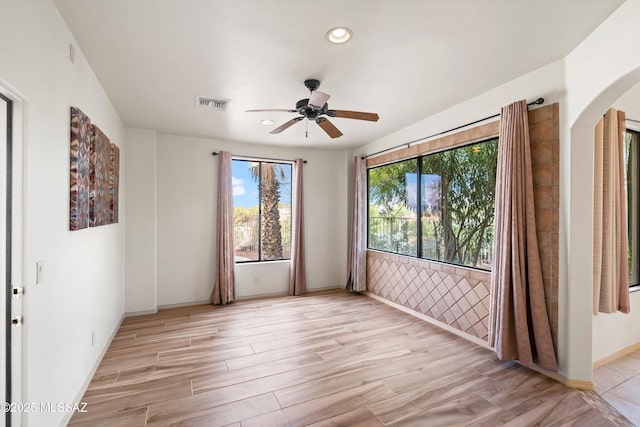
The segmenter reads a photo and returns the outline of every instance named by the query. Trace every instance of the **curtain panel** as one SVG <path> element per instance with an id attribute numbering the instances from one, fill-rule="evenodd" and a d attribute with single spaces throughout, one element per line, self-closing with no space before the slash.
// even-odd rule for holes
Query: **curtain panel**
<path id="1" fill-rule="evenodd" d="M 366 273 L 366 251 L 367 229 L 367 192 L 366 161 L 359 156 L 355 156 L 354 161 L 353 194 L 352 200 L 351 229 L 349 244 L 348 265 L 348 270 L 349 274 L 346 289 L 350 292 L 363 292 L 367 290 Z"/>
<path id="2" fill-rule="evenodd" d="M 594 138 L 594 201 L 593 258 L 593 313 L 603 312 L 608 313 L 619 311 L 626 313 L 630 311 L 627 248 L 627 206 L 626 179 L 624 157 L 624 136 L 626 128 L 625 113 L 610 108 L 596 126 Z"/>
<path id="3" fill-rule="evenodd" d="M 216 236 L 216 266 L 214 287 L 210 299 L 213 304 L 226 304 L 232 302 L 235 298 L 235 282 L 234 269 L 235 265 L 234 248 L 234 231 L 232 185 L 232 158 L 229 152 L 219 151 L 218 156 L 218 178 Z"/>
<path id="4" fill-rule="evenodd" d="M 293 165 L 292 182 L 292 220 L 291 243 L 290 275 L 289 292 L 290 295 L 300 295 L 306 292 L 306 277 L 305 254 L 304 223 L 303 173 L 303 159 L 297 159 Z"/>
<path id="5" fill-rule="evenodd" d="M 501 114 L 495 202 L 494 257 L 491 288 L 492 297 L 489 340 L 500 360 L 518 360 L 523 366 L 530 366 L 536 363 L 546 370 L 557 371 L 557 366 L 545 301 L 543 278 L 538 249 L 534 202 L 527 106 L 523 100 L 502 108 Z"/>

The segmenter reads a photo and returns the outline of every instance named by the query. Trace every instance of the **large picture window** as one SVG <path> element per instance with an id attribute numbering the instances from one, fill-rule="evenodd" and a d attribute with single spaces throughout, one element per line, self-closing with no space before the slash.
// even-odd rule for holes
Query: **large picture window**
<path id="1" fill-rule="evenodd" d="M 498 139 L 494 138 L 487 141 L 372 168 L 368 172 L 368 187 L 369 195 L 368 248 L 490 270 L 492 261 L 493 226 Z"/>
<path id="2" fill-rule="evenodd" d="M 292 165 L 288 163 L 280 163 L 233 159 L 232 164 L 232 181 L 233 189 L 235 262 L 268 261 L 289 259 L 291 242 L 291 183 Z"/>

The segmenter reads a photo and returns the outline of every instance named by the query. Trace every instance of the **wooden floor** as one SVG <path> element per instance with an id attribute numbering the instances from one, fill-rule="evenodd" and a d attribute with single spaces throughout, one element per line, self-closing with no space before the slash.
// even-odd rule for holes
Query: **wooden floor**
<path id="1" fill-rule="evenodd" d="M 622 413 L 625 417 L 638 426 L 640 426 L 640 349 L 594 370 L 594 382 L 596 390 L 603 398 Z"/>
<path id="2" fill-rule="evenodd" d="M 86 413 L 77 413 L 69 424 L 75 426 L 279 426 L 370 426 L 393 425 L 444 426 L 464 425 L 627 426 L 632 425 L 594 392 L 576 391 L 514 363 L 498 362 L 493 353 L 368 297 L 338 291 L 304 296 L 237 302 L 225 307 L 199 306 L 161 311 L 157 314 L 126 319 L 105 356 L 83 399 L 88 404 Z"/>

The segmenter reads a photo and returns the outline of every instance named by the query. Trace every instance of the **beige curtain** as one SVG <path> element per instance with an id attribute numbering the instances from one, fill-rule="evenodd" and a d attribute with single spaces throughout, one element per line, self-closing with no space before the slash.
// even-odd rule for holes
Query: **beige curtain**
<path id="1" fill-rule="evenodd" d="M 366 275 L 366 254 L 367 222 L 366 218 L 367 204 L 366 160 L 359 156 L 355 156 L 354 161 L 353 195 L 352 200 L 351 231 L 350 236 L 348 266 L 349 275 L 346 289 L 351 292 L 363 292 L 367 290 Z"/>
<path id="2" fill-rule="evenodd" d="M 501 360 L 518 360 L 523 366 L 530 366 L 535 363 L 547 370 L 558 371 L 545 302 L 544 287 L 538 250 L 532 178 L 527 106 L 524 100 L 502 107 L 501 114 L 495 205 L 494 258 L 491 291 L 490 343 Z"/>
<path id="3" fill-rule="evenodd" d="M 603 312 L 608 313 L 619 311 L 626 313 L 630 311 L 629 294 L 627 248 L 627 198 L 625 185 L 624 144 L 624 136 L 626 125 L 624 112 L 609 109 L 595 127 L 594 168 L 594 219 L 593 242 L 593 313 Z"/>
<path id="4" fill-rule="evenodd" d="M 304 219 L 303 184 L 303 159 L 297 159 L 293 165 L 292 182 L 292 220 L 291 243 L 290 277 L 289 290 L 289 295 L 300 295 L 306 292 L 305 244 L 304 235 Z"/>
<path id="5" fill-rule="evenodd" d="M 231 153 L 220 151 L 218 154 L 218 183 L 217 206 L 216 241 L 216 263 L 215 282 L 212 294 L 210 299 L 213 304 L 226 304 L 232 302 L 235 298 L 235 288 L 234 269 L 235 265 L 234 252 L 234 233 L 233 210 L 232 187 L 232 177 L 231 173 L 232 163 Z"/>

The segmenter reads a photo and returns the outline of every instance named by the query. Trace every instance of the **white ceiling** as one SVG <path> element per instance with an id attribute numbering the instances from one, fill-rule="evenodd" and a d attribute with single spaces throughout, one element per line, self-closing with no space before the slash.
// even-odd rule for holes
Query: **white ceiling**
<path id="1" fill-rule="evenodd" d="M 623 2 L 617 0 L 184 0 L 55 0 L 56 4 L 125 124 L 176 134 L 264 144 L 326 148 L 354 147 L 377 139 L 565 56 Z M 322 80 L 321 91 L 331 94 L 329 108 L 379 113 L 378 123 L 337 118 L 330 119 L 345 135 L 332 141 L 315 123 L 309 121 L 309 138 L 304 135 L 305 120 L 275 136 L 268 132 L 296 115 L 288 112 L 248 113 L 243 110 L 263 108 L 294 108 L 296 101 L 309 96 L 302 82 L 309 77 Z M 231 99 L 226 112 L 195 109 L 196 95 Z M 330 45 L 323 36 L 334 26 L 349 26 L 355 35 L 346 45 Z M 268 127 L 259 123 L 263 119 L 273 119 L 277 124 Z"/>

